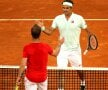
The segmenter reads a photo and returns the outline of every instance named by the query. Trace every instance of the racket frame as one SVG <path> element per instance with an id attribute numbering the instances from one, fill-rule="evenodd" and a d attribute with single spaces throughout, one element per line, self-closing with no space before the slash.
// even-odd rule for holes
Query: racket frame
<path id="1" fill-rule="evenodd" d="M 98 47 L 98 41 L 95 35 L 94 34 L 90 34 L 89 36 L 88 34 L 88 41 L 87 48 L 84 52 L 83 54 L 86 55 L 89 50 L 96 50 Z M 96 48 L 93 48 L 91 45 L 90 40 L 92 36 L 95 38 L 96 42 Z"/>
<path id="2" fill-rule="evenodd" d="M 89 37 L 89 45 L 88 45 L 90 50 L 96 50 L 98 47 L 98 41 L 95 35 L 93 34 L 92 33 Z M 91 37 L 94 37 L 96 41 L 96 46 L 97 47 L 93 48 L 90 42 Z"/>

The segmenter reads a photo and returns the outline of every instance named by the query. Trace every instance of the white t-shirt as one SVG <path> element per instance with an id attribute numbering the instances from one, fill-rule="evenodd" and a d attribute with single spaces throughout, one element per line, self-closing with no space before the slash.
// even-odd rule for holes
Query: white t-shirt
<path id="1" fill-rule="evenodd" d="M 87 27 L 86 23 L 82 16 L 78 15 L 74 13 L 72 13 L 72 14 L 68 20 L 66 19 L 64 14 L 56 16 L 55 19 L 54 19 L 51 27 L 55 29 L 58 28 L 60 34 L 60 38 L 63 37 L 64 37 L 65 40 L 61 48 L 65 50 L 75 49 L 80 47 L 80 41 L 79 43 L 81 30 L 82 29 L 88 28 Z"/>

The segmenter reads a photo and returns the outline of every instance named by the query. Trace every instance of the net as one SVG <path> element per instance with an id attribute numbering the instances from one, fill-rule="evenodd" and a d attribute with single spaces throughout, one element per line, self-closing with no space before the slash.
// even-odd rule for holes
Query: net
<path id="1" fill-rule="evenodd" d="M 48 67 L 48 90 L 56 90 L 59 88 L 57 87 L 62 88 L 65 90 L 80 90 L 81 80 L 78 73 L 80 71 L 81 73 L 82 71 L 84 75 L 85 85 L 85 89 L 88 90 L 108 90 L 108 68 L 86 68 L 88 67 L 84 68 L 62 68 L 62 69 L 55 67 Z M 15 90 L 15 86 L 16 78 L 18 74 L 18 71 L 19 67 L 17 66 L 0 66 L 0 90 Z M 22 82 L 20 86 L 19 90 L 24 90 L 24 77 L 21 82 Z"/>

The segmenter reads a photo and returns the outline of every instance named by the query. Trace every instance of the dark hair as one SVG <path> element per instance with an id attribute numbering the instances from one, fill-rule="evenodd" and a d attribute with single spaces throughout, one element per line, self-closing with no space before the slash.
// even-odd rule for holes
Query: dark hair
<path id="1" fill-rule="evenodd" d="M 39 27 L 36 23 L 31 29 L 31 34 L 34 39 L 35 39 L 39 38 L 41 31 L 41 27 Z"/>
<path id="2" fill-rule="evenodd" d="M 63 2 L 69 2 L 73 4 L 75 3 L 71 0 L 65 0 L 61 3 L 63 4 Z"/>

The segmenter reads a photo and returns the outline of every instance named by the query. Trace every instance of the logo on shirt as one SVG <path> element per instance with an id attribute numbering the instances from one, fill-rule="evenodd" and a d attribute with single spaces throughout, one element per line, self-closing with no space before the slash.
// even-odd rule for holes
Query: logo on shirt
<path id="1" fill-rule="evenodd" d="M 74 23 L 74 20 L 72 20 L 71 23 Z"/>

